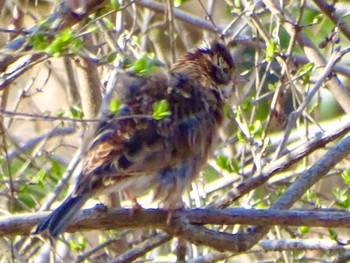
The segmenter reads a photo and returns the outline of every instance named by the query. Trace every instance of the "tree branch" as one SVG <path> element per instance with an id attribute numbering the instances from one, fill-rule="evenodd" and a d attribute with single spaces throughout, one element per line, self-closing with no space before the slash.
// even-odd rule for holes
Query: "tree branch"
<path id="1" fill-rule="evenodd" d="M 350 154 L 350 136 L 348 136 L 343 139 L 337 144 L 333 147 L 321 158 L 308 169 L 297 178 L 294 182 L 281 196 L 270 208 L 277 209 L 288 209 L 310 188 L 318 181 L 326 175 L 335 165 L 341 161 Z M 252 230 L 246 233 L 242 234 L 242 238 L 240 241 L 241 245 L 244 246 L 244 250 L 248 250 L 267 234 L 270 228 L 260 225 L 260 221 L 258 226 L 254 227 Z"/>
<path id="2" fill-rule="evenodd" d="M 156 235 L 143 242 L 134 248 L 129 250 L 113 259 L 108 263 L 119 263 L 124 262 L 122 263 L 134 262 L 134 260 L 143 255 L 147 252 L 168 241 L 172 238 L 171 236 L 165 233 L 160 233 Z"/>
<path id="3" fill-rule="evenodd" d="M 299 161 L 303 158 L 309 155 L 316 150 L 321 148 L 330 142 L 334 140 L 339 138 L 350 131 L 350 122 L 346 120 L 346 123 L 342 125 L 338 128 L 334 130 L 328 130 L 310 141 L 306 144 L 285 155 L 281 157 L 275 161 L 265 166 L 261 172 L 252 176 L 252 178 L 245 181 L 238 185 L 235 189 L 231 190 L 225 194 L 219 199 L 215 201 L 208 205 L 208 207 L 223 208 L 228 206 L 235 201 L 245 194 L 263 184 L 268 180 L 275 174 L 288 168 Z"/>
<path id="4" fill-rule="evenodd" d="M 347 23 L 343 21 L 342 22 L 343 18 L 339 18 L 335 11 L 335 7 L 333 5 L 329 4 L 325 1 L 321 0 L 313 0 L 313 1 L 328 18 L 333 22 L 335 26 L 339 27 L 340 31 L 345 35 L 348 40 L 350 40 L 350 29 Z"/>
<path id="5" fill-rule="evenodd" d="M 326 63 L 326 59 L 320 52 L 310 39 L 302 32 L 297 32 L 296 39 L 299 45 L 304 51 L 309 60 L 315 64 L 317 70 L 321 75 Z M 326 83 L 327 87 L 331 93 L 345 112 L 350 113 L 350 94 L 348 90 L 344 87 L 340 81 L 337 76 L 330 76 Z M 284 18 L 279 20 L 283 25 L 287 32 L 292 35 L 295 28 L 295 20 L 291 15 L 286 9 L 282 9 L 278 1 L 272 0 L 262 0 L 272 14 L 277 18 Z"/>
<path id="6" fill-rule="evenodd" d="M 48 22 L 52 23 L 51 29 L 57 31 L 71 26 L 84 19 L 98 8 L 100 8 L 108 2 L 104 0 L 85 0 L 84 3 L 84 8 L 85 12 L 84 15 L 79 15 L 73 12 L 69 6 L 67 5 L 67 1 L 61 1 L 60 3 L 47 20 Z M 32 48 L 26 42 L 26 36 L 19 36 L 9 43 L 7 44 L 5 48 L 7 52 L 3 52 L 0 57 L 0 72 L 5 71 L 7 67 L 23 55 L 18 50 L 27 51 Z M 27 33 L 33 33 L 40 29 L 41 25 L 37 25 L 30 29 Z M 35 58 L 34 60 L 37 60 L 42 57 L 44 53 L 34 54 Z"/>
<path id="7" fill-rule="evenodd" d="M 286 211 L 275 209 L 253 209 L 237 208 L 223 209 L 186 209 L 175 211 L 169 226 L 167 223 L 168 212 L 160 209 L 143 209 L 132 214 L 130 209 L 108 209 L 104 211 L 97 209 L 85 209 L 77 216 L 72 224 L 67 228 L 67 232 L 73 232 L 95 230 L 117 230 L 129 228 L 159 228 L 171 235 L 180 237 L 190 242 L 203 244 L 219 250 L 224 250 L 237 252 L 244 250 L 244 246 L 240 246 L 241 242 L 238 241 L 244 236 L 241 234 L 232 234 L 209 229 L 201 225 L 233 225 L 237 224 L 246 225 L 255 225 L 257 221 L 262 226 L 270 227 L 274 225 L 287 226 L 299 226 L 345 228 L 350 228 L 350 214 L 347 212 L 342 212 L 338 210 L 330 210 L 310 211 L 296 210 Z M 29 214 L 13 215 L 0 217 L 0 236 L 28 235 L 32 230 L 48 213 L 38 213 L 36 214 Z M 158 240 L 169 239 L 164 237 Z"/>

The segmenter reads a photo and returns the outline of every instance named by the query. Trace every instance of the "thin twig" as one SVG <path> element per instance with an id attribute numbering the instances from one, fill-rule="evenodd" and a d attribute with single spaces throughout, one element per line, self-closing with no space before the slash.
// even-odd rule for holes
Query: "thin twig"
<path id="1" fill-rule="evenodd" d="M 1 113 L 4 118 L 8 117 L 11 118 L 16 118 L 29 121 L 50 121 L 48 122 L 55 121 L 69 121 L 79 123 L 95 122 L 99 122 L 102 120 L 97 118 L 96 119 L 90 118 L 92 119 L 81 119 L 73 118 L 62 116 L 49 116 L 19 112 L 8 111 L 6 110 L 0 109 L 0 115 Z M 120 116 L 116 117 L 116 120 L 123 120 L 133 118 L 141 118 L 150 119 L 154 118 L 152 116 L 142 115 L 129 115 L 127 116 Z"/>
<path id="2" fill-rule="evenodd" d="M 324 83 L 334 69 L 334 67 L 341 59 L 344 55 L 350 52 L 350 48 L 333 53 L 321 75 L 306 97 L 303 102 L 296 111 L 290 114 L 287 126 L 285 130 L 285 135 L 278 148 L 276 152 L 275 159 L 277 159 L 285 148 L 288 141 L 289 136 L 294 126 L 297 119 L 299 118 L 306 107 L 310 102 L 316 93 Z"/>
<path id="3" fill-rule="evenodd" d="M 304 51 L 309 60 L 315 64 L 317 70 L 320 71 L 326 65 L 326 60 L 314 44 L 303 32 L 299 32 L 296 37 L 297 42 Z M 344 87 L 340 81 L 337 76 L 331 76 L 325 84 L 331 93 L 345 112 L 350 113 L 350 92 Z M 288 33 L 290 34 L 294 31 L 295 19 L 291 15 L 286 9 L 282 9 L 278 1 L 274 0 L 263 0 L 263 2 L 272 14 L 279 20 L 283 15 L 283 20 L 281 19 L 282 24 Z"/>
<path id="4" fill-rule="evenodd" d="M 302 197 L 302 195 L 318 181 L 326 175 L 335 165 L 341 161 L 350 154 L 350 136 L 348 136 L 343 139 L 337 144 L 333 147 L 306 171 L 295 180 L 292 184 L 270 208 L 277 209 L 288 209 L 298 200 Z M 268 233 L 269 229 L 268 227 L 256 226 L 246 233 L 241 233 L 241 242 L 244 250 L 248 250 L 258 242 L 262 238 Z"/>
<path id="5" fill-rule="evenodd" d="M 151 250 L 159 246 L 172 239 L 172 236 L 168 234 L 164 233 L 160 233 L 156 235 L 143 242 L 137 246 L 118 256 L 109 262 L 110 263 L 123 263 L 134 262 L 135 259 L 141 256 L 142 256 Z"/>
<path id="6" fill-rule="evenodd" d="M 235 189 L 231 190 L 225 194 L 219 199 L 209 204 L 208 207 L 225 207 L 229 206 L 233 202 L 237 200 L 245 194 L 256 188 L 264 183 L 274 175 L 278 172 L 282 171 L 288 168 L 297 162 L 301 159 L 307 156 L 316 150 L 324 146 L 328 143 L 342 136 L 350 131 L 350 122 L 348 121 L 343 125 L 339 128 L 334 130 L 329 130 L 323 133 L 312 140 L 308 143 L 300 147 L 269 164 L 264 167 L 261 172 L 254 175 L 249 179 L 242 183 L 238 185 Z"/>

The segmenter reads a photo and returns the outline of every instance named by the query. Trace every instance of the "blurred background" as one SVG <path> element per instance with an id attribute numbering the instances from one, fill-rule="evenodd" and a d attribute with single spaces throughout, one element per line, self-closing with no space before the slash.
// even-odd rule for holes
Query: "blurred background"
<path id="1" fill-rule="evenodd" d="M 150 71 L 156 66 L 169 67 L 178 56 L 212 39 L 223 38 L 233 54 L 237 70 L 242 79 L 237 82 L 232 100 L 227 102 L 226 112 L 227 118 L 226 128 L 221 132 L 221 141 L 205 169 L 185 197 L 187 207 L 202 207 L 221 198 L 224 194 L 263 171 L 265 166 L 273 166 L 276 160 L 307 145 L 309 141 L 348 123 L 347 114 L 350 110 L 348 82 L 350 77 L 348 48 L 350 36 L 348 32 L 350 4 L 346 1 L 299 0 L 295 1 L 196 0 L 130 1 L 123 0 L 97 1 L 69 0 L 63 1 L 23 1 L 7 0 L 0 3 L 0 216 L 49 210 L 57 206 L 67 194 L 74 179 L 74 168 L 79 169 L 79 150 L 84 138 L 96 119 L 106 91 L 115 71 L 133 70 L 142 74 Z M 55 248 L 45 239 L 38 237 L 19 236 L 1 237 L 0 262 L 100 262 L 106 262 L 136 248 L 143 242 L 160 235 L 160 230 L 126 229 L 122 231 L 100 231 L 65 234 L 60 237 Z M 342 253 L 329 253 L 321 249 L 267 250 L 257 245 L 245 252 L 220 253 L 211 248 L 173 238 L 162 242 L 155 249 L 144 250 L 137 262 L 337 262 Z M 322 144 L 311 154 L 274 175 L 270 180 L 242 196 L 225 204 L 225 207 L 269 208 L 298 176 L 313 165 L 329 148 Z M 303 195 L 292 207 L 302 209 L 348 209 L 349 204 L 349 161 L 344 159 Z M 298 239 L 310 239 L 349 240 L 348 229 L 275 226 L 263 239 L 269 240 Z M 117 194 L 106 199 L 114 206 L 131 207 L 124 196 Z M 233 233 L 244 231 L 247 226 L 207 226 L 213 229 Z M 156 207 L 147 195 L 139 202 L 145 207 Z M 100 200 L 90 200 L 86 207 L 93 206 Z M 338 141 L 337 136 L 330 145 Z"/>

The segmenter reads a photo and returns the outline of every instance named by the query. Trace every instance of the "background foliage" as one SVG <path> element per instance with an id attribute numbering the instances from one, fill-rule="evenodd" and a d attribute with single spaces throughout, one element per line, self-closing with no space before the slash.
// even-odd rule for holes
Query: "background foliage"
<path id="1" fill-rule="evenodd" d="M 114 69 L 135 71 L 147 75 L 157 65 L 168 67 L 179 55 L 199 45 L 204 40 L 214 39 L 222 35 L 232 49 L 237 70 L 245 79 L 236 87 L 234 99 L 227 104 L 228 120 L 219 146 L 200 177 L 185 198 L 188 207 L 204 207 L 209 204 L 217 208 L 236 206 L 251 208 L 298 209 L 302 211 L 337 211 L 350 208 L 350 200 L 348 194 L 350 181 L 349 160 L 329 154 L 326 159 L 334 162 L 328 166 L 321 158 L 337 143 L 341 146 L 341 138 L 349 129 L 350 96 L 348 86 L 350 74 L 349 67 L 349 3 L 345 1 L 300 0 L 296 1 L 203 0 L 171 1 L 91 1 L 8 1 L 0 2 L 0 94 L 1 98 L 0 125 L 0 201 L 1 215 L 33 213 L 50 209 L 58 205 L 69 190 L 67 185 L 80 158 L 79 149 L 85 133 L 96 119 L 106 90 L 113 80 Z M 129 262 L 136 257 L 126 257 L 139 249 L 138 257 L 155 262 L 216 262 L 221 260 L 231 262 L 345 262 L 350 257 L 346 246 L 350 231 L 338 227 L 280 226 L 252 230 L 242 225 L 207 226 L 215 230 L 234 234 L 242 233 L 242 248 L 221 253 L 211 247 L 165 236 L 160 230 L 148 229 L 82 232 L 62 235 L 54 248 L 43 237 L 1 236 L 0 262 L 47 262 L 55 257 L 60 262 L 108 262 Z M 123 196 L 116 195 L 107 197 L 109 205 L 131 206 Z M 317 179 L 295 186 L 309 172 L 322 170 Z M 155 118 L 166 114 L 166 107 L 155 108 Z M 147 196 L 140 202 L 146 207 L 154 207 Z M 118 100 L 112 100 L 109 106 L 112 111 L 118 109 Z M 281 201 L 287 194 L 295 198 L 286 205 Z M 321 139 L 327 135 L 331 137 L 326 143 Z M 93 206 L 98 200 L 92 200 L 87 206 Z M 145 242 L 153 242 L 157 245 L 145 246 Z M 286 220 L 292 225 L 293 217 Z"/>

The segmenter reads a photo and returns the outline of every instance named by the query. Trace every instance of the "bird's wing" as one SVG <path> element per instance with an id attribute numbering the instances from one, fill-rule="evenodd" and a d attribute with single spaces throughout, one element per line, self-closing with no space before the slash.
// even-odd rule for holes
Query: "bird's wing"
<path id="1" fill-rule="evenodd" d="M 121 81 L 118 88 L 124 87 L 125 91 L 120 93 L 122 105 L 117 114 L 110 114 L 104 121 L 100 123 L 87 149 L 82 173 L 78 179 L 76 187 L 76 193 L 80 193 L 103 187 L 103 182 L 113 180 L 117 181 L 132 176 L 153 174 L 163 169 L 177 165 L 201 150 L 204 159 L 212 142 L 213 128 L 221 112 L 215 113 L 216 105 L 215 94 L 206 94 L 203 88 L 197 86 L 184 76 L 171 74 L 164 72 L 157 72 L 147 78 L 137 77 L 128 77 Z M 159 120 L 152 118 L 154 103 L 166 98 L 171 114 Z"/>

